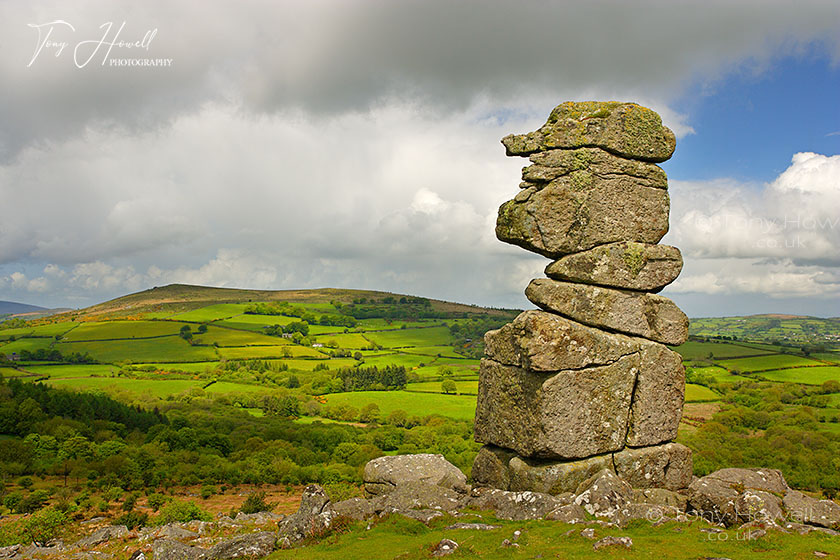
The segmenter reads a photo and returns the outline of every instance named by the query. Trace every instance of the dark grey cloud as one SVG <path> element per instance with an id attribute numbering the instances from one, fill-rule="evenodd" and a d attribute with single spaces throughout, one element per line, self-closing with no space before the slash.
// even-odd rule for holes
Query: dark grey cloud
<path id="1" fill-rule="evenodd" d="M 822 39 L 836 53 L 840 7 L 832 1 L 665 2 L 652 0 L 630 3 L 614 1 L 566 2 L 494 2 L 466 0 L 262 2 L 114 2 L 102 0 L 71 4 L 55 1 L 0 4 L 0 72 L 5 86 L 0 92 L 0 149 L 7 160 L 32 142 L 51 142 L 77 133 L 90 123 L 113 124 L 133 129 L 161 126 L 173 117 L 209 101 L 235 100 L 249 110 L 270 112 L 295 107 L 311 113 L 332 114 L 366 110 L 391 98 L 414 99 L 431 111 L 461 110 L 481 98 L 492 99 L 495 105 L 548 107 L 543 99 L 556 100 L 558 92 L 579 96 L 591 92 L 665 100 L 697 76 L 707 78 L 745 60 L 759 66 L 774 54 L 787 53 L 803 43 Z M 100 56 L 82 70 L 73 66 L 70 51 L 78 41 L 101 36 L 100 24 L 127 22 L 120 39 L 137 40 L 148 30 L 159 29 L 145 56 L 173 58 L 171 69 L 120 69 L 96 64 Z M 75 33 L 59 25 L 54 38 L 70 42 L 67 50 L 57 59 L 46 49 L 29 68 L 38 34 L 27 26 L 61 19 L 75 25 Z M 113 56 L 138 56 L 131 52 L 117 49 Z"/>
<path id="2" fill-rule="evenodd" d="M 580 2 L 372 1 L 242 2 L 92 1 L 71 3 L 50 1 L 0 2 L 0 297 L 47 304 L 86 303 L 173 281 L 258 288 L 335 286 L 385 289 L 486 304 L 526 306 L 522 291 L 529 278 L 541 273 L 545 260 L 499 242 L 492 236 L 496 207 L 515 193 L 522 161 L 504 157 L 498 138 L 537 127 L 554 104 L 563 99 L 600 98 L 634 99 L 655 107 L 679 134 L 690 132 L 691 120 L 668 106 L 692 81 L 711 82 L 737 67 L 759 72 L 773 58 L 817 41 L 836 55 L 840 24 L 837 2 Z M 28 68 L 37 35 L 27 24 L 57 20 L 72 22 L 77 31 L 60 37 L 71 44 L 98 36 L 102 22 L 127 22 L 121 38 L 137 40 L 148 30 L 158 29 L 147 53 L 121 52 L 116 57 L 172 58 L 169 68 L 118 68 L 93 64 L 77 69 L 68 51 L 57 58 L 46 51 Z M 817 250 L 803 266 L 815 266 L 826 254 Z M 810 276 L 825 293 L 826 276 Z M 715 197 L 714 185 L 701 186 Z"/>

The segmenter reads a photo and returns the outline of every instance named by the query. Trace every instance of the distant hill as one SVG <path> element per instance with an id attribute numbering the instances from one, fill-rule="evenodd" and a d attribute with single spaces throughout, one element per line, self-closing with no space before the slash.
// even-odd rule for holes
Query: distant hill
<path id="1" fill-rule="evenodd" d="M 27 313 L 34 313 L 46 311 L 46 308 L 37 306 L 7 301 L 0 301 L 0 316 L 5 315 L 13 315 Z"/>
<path id="2" fill-rule="evenodd" d="M 70 316 L 86 319 L 105 319 L 123 317 L 158 311 L 187 311 L 213 304 L 228 303 L 283 301 L 293 303 L 326 303 L 337 301 L 347 304 L 363 299 L 381 301 L 387 298 L 416 298 L 416 296 L 378 291 L 330 288 L 291 290 L 255 290 L 198 286 L 181 284 L 174 284 L 143 291 L 121 297 L 77 311 L 70 312 Z M 483 313 L 503 315 L 511 310 L 501 310 L 432 299 L 428 299 L 434 310 L 448 312 Z"/>

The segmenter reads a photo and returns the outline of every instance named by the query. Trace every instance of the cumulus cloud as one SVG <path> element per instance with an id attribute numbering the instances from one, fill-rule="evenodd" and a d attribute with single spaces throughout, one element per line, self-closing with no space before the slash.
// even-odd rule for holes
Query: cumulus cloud
<path id="1" fill-rule="evenodd" d="M 840 202 L 840 157 L 804 152 L 793 156 L 789 167 L 767 185 L 740 184 L 732 180 L 719 180 L 706 183 L 673 182 L 671 186 L 674 205 L 672 212 L 672 230 L 665 240 L 680 247 L 688 261 L 682 276 L 668 289 L 669 293 L 741 294 L 764 294 L 771 298 L 794 297 L 837 298 L 840 294 Z"/>

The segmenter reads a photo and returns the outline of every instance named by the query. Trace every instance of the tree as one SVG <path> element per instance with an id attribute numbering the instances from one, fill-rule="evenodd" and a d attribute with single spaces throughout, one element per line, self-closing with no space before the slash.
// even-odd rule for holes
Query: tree
<path id="1" fill-rule="evenodd" d="M 442 389 L 444 393 L 448 394 L 452 394 L 456 392 L 457 388 L 455 383 L 452 379 L 448 378 L 442 382 Z"/>
<path id="2" fill-rule="evenodd" d="M 207 332 L 208 328 L 206 324 L 202 324 L 197 328 L 197 332 L 200 334 L 204 334 Z"/>
<path id="3" fill-rule="evenodd" d="M 180 332 L 180 336 L 185 340 L 191 340 L 193 336 L 190 325 L 185 325 L 181 327 Z"/>

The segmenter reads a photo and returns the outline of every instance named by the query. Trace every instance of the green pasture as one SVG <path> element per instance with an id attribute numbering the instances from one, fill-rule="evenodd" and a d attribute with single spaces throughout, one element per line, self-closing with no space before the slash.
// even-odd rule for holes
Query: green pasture
<path id="1" fill-rule="evenodd" d="M 12 342 L 9 342 L 4 344 L 0 343 L 0 354 L 4 354 L 8 355 L 14 353 L 20 353 L 22 350 L 33 351 L 40 349 L 48 349 L 55 342 L 54 338 L 20 338 Z"/>
<path id="2" fill-rule="evenodd" d="M 840 365 L 840 353 L 836 352 L 829 352 L 825 353 L 820 353 L 812 354 L 810 358 L 831 362 Z"/>
<path id="3" fill-rule="evenodd" d="M 325 395 L 327 406 L 348 405 L 359 409 L 370 403 L 376 403 L 379 407 L 383 417 L 398 409 L 404 410 L 409 416 L 425 417 L 431 414 L 437 414 L 442 416 L 465 420 L 474 418 L 476 402 L 475 396 L 469 395 L 446 395 L 430 393 L 413 393 L 402 391 L 367 391 L 361 392 L 336 393 Z"/>
<path id="4" fill-rule="evenodd" d="M 217 304 L 190 311 L 169 316 L 170 319 L 174 319 L 179 321 L 196 322 L 210 322 L 229 318 L 243 313 L 248 304 Z"/>
<path id="5" fill-rule="evenodd" d="M 218 359 L 215 350 L 211 347 L 192 346 L 178 335 L 159 338 L 109 341 L 71 342 L 63 342 L 53 346 L 64 354 L 73 352 L 88 353 L 98 361 L 111 363 L 125 361 L 136 362 L 185 362 L 214 361 Z"/>
<path id="6" fill-rule="evenodd" d="M 728 383 L 740 381 L 745 378 L 731 373 L 725 369 L 717 366 L 686 366 L 688 371 L 690 369 L 696 373 L 711 376 L 717 382 L 721 382 Z"/>
<path id="7" fill-rule="evenodd" d="M 91 364 L 72 364 L 70 365 L 42 365 L 26 366 L 26 370 L 41 376 L 46 376 L 52 379 L 71 378 L 85 378 L 93 376 L 108 377 L 118 372 L 119 368 L 113 365 Z"/>
<path id="8" fill-rule="evenodd" d="M 455 352 L 452 346 L 432 346 L 428 347 L 423 347 L 403 348 L 404 353 L 426 356 L 448 358 L 456 358 L 463 357 Z"/>
<path id="9" fill-rule="evenodd" d="M 328 359 L 328 356 L 316 349 L 290 344 L 285 345 L 237 347 L 221 348 L 218 349 L 219 354 L 222 358 L 229 359 L 255 359 L 282 358 L 289 357 L 294 358 L 309 357 L 321 359 Z"/>
<path id="10" fill-rule="evenodd" d="M 438 326 L 437 327 L 415 328 L 372 333 L 366 333 L 366 337 L 380 345 L 386 348 L 424 347 L 451 344 L 451 336 L 448 327 Z"/>
<path id="11" fill-rule="evenodd" d="M 28 375 L 25 371 L 21 371 L 13 368 L 0 367 L 0 376 L 7 379 L 15 377 L 24 377 Z"/>
<path id="12" fill-rule="evenodd" d="M 193 333 L 193 342 L 197 344 L 210 345 L 214 344 L 223 347 L 258 346 L 279 346 L 290 344 L 286 339 L 247 331 L 220 327 L 211 325 L 204 334 Z"/>
<path id="13" fill-rule="evenodd" d="M 705 386 L 693 384 L 686 384 L 685 393 L 685 402 L 708 402 L 720 400 L 720 395 Z"/>
<path id="14" fill-rule="evenodd" d="M 247 384 L 223 381 L 219 381 L 210 385 L 205 388 L 205 392 L 219 394 L 236 393 L 269 393 L 273 390 L 266 386 Z"/>
<path id="15" fill-rule="evenodd" d="M 178 394 L 193 388 L 200 388 L 204 383 L 203 381 L 184 379 L 158 380 L 115 378 L 100 378 L 93 377 L 89 378 L 75 379 L 59 378 L 55 379 L 51 378 L 44 382 L 56 387 L 80 391 L 101 391 L 110 393 L 119 392 L 127 392 L 139 395 L 148 395 L 160 398 L 164 398 L 169 395 Z"/>
<path id="16" fill-rule="evenodd" d="M 213 370 L 221 363 L 217 361 L 207 361 L 205 362 L 163 363 L 153 363 L 135 364 L 140 367 L 147 366 L 151 366 L 160 371 L 169 372 L 202 373 L 208 369 Z"/>
<path id="17" fill-rule="evenodd" d="M 54 323 L 37 326 L 32 328 L 31 336 L 39 337 L 53 337 L 57 335 L 63 335 L 78 326 L 78 323 L 66 321 L 62 322 Z M 1 334 L 4 331 L 0 331 Z"/>
<path id="18" fill-rule="evenodd" d="M 759 373 L 758 376 L 771 381 L 790 382 L 814 385 L 820 385 L 826 381 L 831 380 L 835 380 L 840 381 L 840 366 L 820 366 L 814 367 L 787 369 L 783 369 Z"/>
<path id="19" fill-rule="evenodd" d="M 439 380 L 441 367 L 446 367 L 452 370 L 454 380 L 469 380 L 476 379 L 478 375 L 478 368 L 469 366 L 462 365 L 436 364 L 419 368 L 412 371 L 423 381 L 432 381 Z"/>
<path id="20" fill-rule="evenodd" d="M 178 334 L 182 326 L 186 324 L 172 321 L 139 321 L 116 321 L 83 323 L 65 335 L 62 342 L 98 341 L 140 338 L 160 337 Z"/>
<path id="21" fill-rule="evenodd" d="M 751 358 L 743 358 L 720 361 L 716 361 L 717 364 L 731 370 L 737 370 L 743 372 L 749 372 L 776 369 L 783 369 L 802 366 L 820 366 L 820 362 L 803 357 L 784 354 L 775 354 L 771 355 Z"/>
<path id="22" fill-rule="evenodd" d="M 829 398 L 829 406 L 835 408 L 840 408 L 840 393 L 835 393 L 833 394 L 827 395 Z"/>
<path id="23" fill-rule="evenodd" d="M 723 358 L 754 355 L 765 353 L 771 353 L 771 351 L 756 349 L 758 348 L 746 348 L 742 346 L 726 343 L 689 341 L 682 345 L 671 348 L 680 354 L 686 360 L 695 360 L 708 359 L 710 354 L 716 358 Z"/>
<path id="24" fill-rule="evenodd" d="M 442 382 L 438 381 L 412 383 L 406 384 L 406 391 L 428 393 L 444 393 L 442 386 Z M 468 395 L 477 395 L 478 387 L 478 380 L 471 381 L 454 381 L 456 386 L 455 394 Z"/>
<path id="25" fill-rule="evenodd" d="M 309 336 L 340 334 L 344 333 L 347 327 L 341 326 L 337 326 L 310 324 L 309 327 Z"/>
<path id="26" fill-rule="evenodd" d="M 255 332 L 262 332 L 264 327 L 277 325 L 284 326 L 300 319 L 278 315 L 260 315 L 242 314 L 229 319 L 219 321 L 214 324 L 219 326 L 247 330 Z"/>
<path id="27" fill-rule="evenodd" d="M 400 353 L 395 353 L 391 354 L 364 357 L 364 365 L 381 367 L 386 365 L 403 366 L 408 370 L 419 367 L 420 364 L 427 364 L 432 361 L 429 357 Z"/>
<path id="28" fill-rule="evenodd" d="M 357 349 L 359 350 L 368 347 L 371 343 L 363 335 L 356 333 L 350 333 L 346 334 L 339 334 L 321 335 L 316 338 L 317 342 L 327 345 L 333 342 L 337 343 L 339 348 L 352 349 Z"/>

